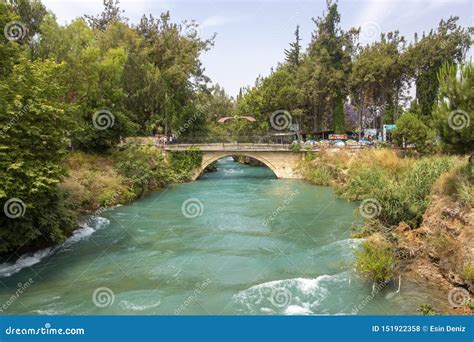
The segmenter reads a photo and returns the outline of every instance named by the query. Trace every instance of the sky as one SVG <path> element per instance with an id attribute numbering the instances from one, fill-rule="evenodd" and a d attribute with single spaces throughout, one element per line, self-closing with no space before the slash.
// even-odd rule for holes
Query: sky
<path id="1" fill-rule="evenodd" d="M 199 34 L 206 39 L 217 33 L 214 47 L 201 56 L 206 75 L 215 83 L 220 83 L 231 97 L 237 95 L 240 87 L 253 85 L 258 75 L 265 76 L 284 59 L 284 51 L 294 39 L 295 26 L 299 24 L 303 48 L 307 47 L 314 29 L 313 17 L 321 16 L 326 8 L 325 0 L 120 0 L 120 6 L 131 23 L 137 23 L 143 14 L 153 14 L 156 18 L 162 11 L 170 11 L 172 21 L 195 20 L 200 26 Z M 352 27 L 361 27 L 360 41 L 364 43 L 369 43 L 377 39 L 381 33 L 397 30 L 409 40 L 413 39 L 413 34 L 435 29 L 442 18 L 447 19 L 452 14 L 460 17 L 459 23 L 464 27 L 473 26 L 474 12 L 474 0 L 339 0 L 339 10 L 341 14 L 341 27 L 346 30 Z M 102 0 L 42 0 L 46 7 L 55 14 L 60 24 L 65 24 L 85 14 L 97 15 L 103 10 Z"/>

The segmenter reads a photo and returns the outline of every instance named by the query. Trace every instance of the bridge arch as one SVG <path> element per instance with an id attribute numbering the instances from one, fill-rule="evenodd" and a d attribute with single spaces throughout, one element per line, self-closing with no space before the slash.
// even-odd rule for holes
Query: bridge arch
<path id="1" fill-rule="evenodd" d="M 270 169 L 274 173 L 277 178 L 281 178 L 281 175 L 279 175 L 279 169 L 274 165 L 266 158 L 259 153 L 245 152 L 218 152 L 216 153 L 208 153 L 204 154 L 202 163 L 199 169 L 193 174 L 192 180 L 195 180 L 201 176 L 207 166 L 220 159 L 233 156 L 235 155 L 247 157 L 254 159 L 260 162 Z"/>

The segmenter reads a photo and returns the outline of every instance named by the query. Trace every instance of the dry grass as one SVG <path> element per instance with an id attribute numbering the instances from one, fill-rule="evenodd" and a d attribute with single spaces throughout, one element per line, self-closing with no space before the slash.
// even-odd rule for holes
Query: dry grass
<path id="1" fill-rule="evenodd" d="M 76 152 L 71 154 L 67 161 L 70 170 L 70 174 L 61 185 L 61 188 L 65 190 L 69 193 L 69 201 L 80 211 L 92 211 L 104 206 L 110 206 L 129 201 L 132 195 L 129 190 L 125 180 L 113 167 L 113 160 L 104 156 L 91 155 L 80 152 Z"/>
<path id="2" fill-rule="evenodd" d="M 474 205 L 474 187 L 472 174 L 470 169 L 470 165 L 467 165 L 460 160 L 457 160 L 456 164 L 457 166 L 452 170 L 443 174 L 433 186 L 433 194 L 440 196 L 450 196 L 454 200 L 472 208 Z"/>

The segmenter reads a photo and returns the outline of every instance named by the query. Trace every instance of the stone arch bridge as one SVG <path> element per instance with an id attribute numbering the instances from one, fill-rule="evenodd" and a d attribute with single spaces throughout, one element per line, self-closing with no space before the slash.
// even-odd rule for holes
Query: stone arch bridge
<path id="1" fill-rule="evenodd" d="M 298 170 L 298 166 L 304 155 L 308 151 L 291 151 L 289 145 L 279 144 L 262 144 L 240 143 L 217 143 L 213 144 L 176 144 L 166 145 L 164 148 L 165 151 L 185 151 L 191 149 L 197 149 L 203 151 L 203 156 L 201 165 L 193 174 L 193 180 L 197 179 L 203 172 L 205 168 L 213 162 L 225 157 L 236 155 L 248 157 L 255 159 L 264 164 L 271 169 L 277 178 L 290 178 L 297 179 L 302 177 Z"/>

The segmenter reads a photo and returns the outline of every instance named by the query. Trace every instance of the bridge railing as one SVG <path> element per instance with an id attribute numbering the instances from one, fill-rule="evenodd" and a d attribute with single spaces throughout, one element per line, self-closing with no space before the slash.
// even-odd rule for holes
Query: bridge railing
<path id="1" fill-rule="evenodd" d="M 166 141 L 166 145 L 187 144 L 201 145 L 206 144 L 260 144 L 287 145 L 292 143 L 293 139 L 283 139 L 278 137 L 272 136 L 244 135 L 246 136 L 235 136 L 231 137 L 225 136 L 201 136 L 183 137 L 173 138 Z M 164 144 L 163 137 L 153 137 L 149 136 L 147 137 L 129 137 L 125 139 L 125 142 L 132 142 L 140 144 Z"/>
<path id="2" fill-rule="evenodd" d="M 288 139 L 284 140 L 278 137 L 272 136 L 247 135 L 243 136 L 234 136 L 230 137 L 226 136 L 216 136 L 194 137 L 179 137 L 176 139 L 174 139 L 167 144 L 195 144 L 230 143 L 236 144 L 240 143 L 259 144 L 278 144 L 285 145 L 291 143 L 293 139 Z"/>
<path id="3" fill-rule="evenodd" d="M 158 147 L 164 147 L 170 149 L 182 149 L 195 147 L 202 148 L 205 146 L 217 148 L 221 150 L 241 148 L 256 149 L 263 149 L 275 150 L 292 149 L 291 144 L 293 142 L 273 136 L 240 136 L 238 137 L 181 137 L 165 142 L 162 137 L 132 137 L 125 139 L 126 143 L 131 142 L 143 145 L 154 145 Z M 301 150 L 323 150 L 329 148 L 343 148 L 330 142 L 322 144 L 299 144 Z M 346 149 L 358 149 L 368 147 L 357 144 L 342 146 Z"/>
<path id="4" fill-rule="evenodd" d="M 186 150 L 194 148 L 198 148 L 203 151 L 290 151 L 290 145 L 286 144 L 279 144 L 245 143 L 236 143 L 217 143 L 195 144 L 197 143 L 189 144 L 167 144 L 161 147 L 168 150 Z"/>

